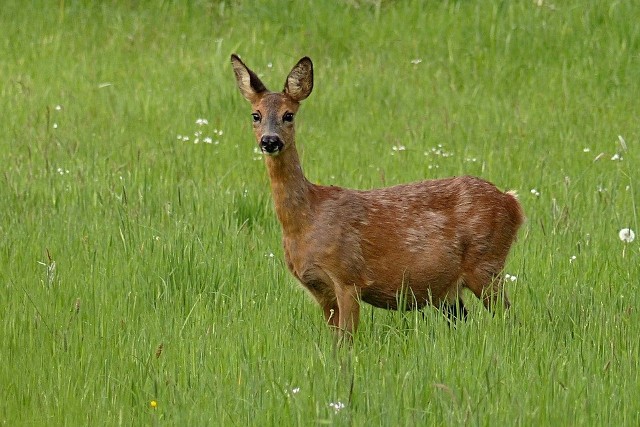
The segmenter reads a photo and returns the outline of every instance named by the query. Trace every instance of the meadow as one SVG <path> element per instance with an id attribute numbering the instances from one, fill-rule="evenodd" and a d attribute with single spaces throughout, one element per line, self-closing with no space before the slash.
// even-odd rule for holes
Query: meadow
<path id="1" fill-rule="evenodd" d="M 3 165 L 0 177 L 0 424 L 13 426 L 136 425 L 384 425 L 569 425 L 640 426 L 640 238 L 623 242 L 618 233 L 627 227 L 639 234 L 640 124 L 640 5 L 630 0 L 507 1 L 299 1 L 25 2 L 7 0 L 0 11 L 0 156 Z M 360 328 L 351 347 L 336 348 L 319 310 L 286 270 L 266 172 L 251 132 L 250 108 L 237 89 L 228 56 L 237 52 L 272 90 L 280 90 L 289 70 L 301 56 L 310 55 L 315 65 L 315 88 L 297 116 L 297 142 L 306 174 L 311 181 L 364 189 L 430 178 L 471 174 L 518 192 L 527 216 L 506 266 L 511 311 L 491 316 L 472 295 L 465 295 L 470 319 L 451 329 L 438 311 L 390 312 L 363 306 Z"/>

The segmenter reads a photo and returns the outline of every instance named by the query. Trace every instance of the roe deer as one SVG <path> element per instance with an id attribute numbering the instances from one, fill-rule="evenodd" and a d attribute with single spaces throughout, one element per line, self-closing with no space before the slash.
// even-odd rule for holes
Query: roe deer
<path id="1" fill-rule="evenodd" d="M 431 304 L 443 308 L 453 321 L 458 317 L 466 318 L 467 313 L 460 296 L 461 288 L 468 288 L 482 301 L 487 309 L 492 309 L 502 294 L 504 307 L 509 308 L 508 297 L 503 293 L 501 275 L 508 252 L 524 219 L 523 211 L 514 193 L 501 191 L 485 180 L 469 176 L 430 180 L 364 191 L 312 184 L 303 174 L 295 144 L 294 119 L 301 102 L 309 96 L 313 87 L 313 65 L 308 57 L 302 58 L 289 73 L 282 92 L 270 92 L 257 76 L 234 54 L 230 58 L 240 92 L 252 105 L 253 130 L 267 166 L 276 213 L 282 227 L 284 251 L 288 268 L 321 306 L 327 323 L 336 329 L 340 337 L 350 337 L 358 327 L 360 300 L 387 309 L 416 309 Z"/>

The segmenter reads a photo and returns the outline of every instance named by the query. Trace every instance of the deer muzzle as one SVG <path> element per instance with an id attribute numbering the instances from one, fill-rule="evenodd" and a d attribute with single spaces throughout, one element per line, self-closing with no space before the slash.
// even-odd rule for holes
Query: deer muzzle
<path id="1" fill-rule="evenodd" d="M 281 139 L 278 135 L 263 135 L 260 140 L 260 148 L 263 153 L 270 155 L 274 155 L 280 152 L 283 148 L 284 144 Z"/>

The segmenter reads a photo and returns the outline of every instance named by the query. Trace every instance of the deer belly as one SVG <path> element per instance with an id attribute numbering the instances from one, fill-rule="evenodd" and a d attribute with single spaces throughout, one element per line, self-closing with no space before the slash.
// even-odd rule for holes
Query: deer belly
<path id="1" fill-rule="evenodd" d="M 415 271 L 411 272 L 405 271 L 403 277 L 395 280 L 381 281 L 373 281 L 361 291 L 361 299 L 365 302 L 376 307 L 391 309 L 420 309 L 429 304 L 438 305 L 445 298 L 452 288 L 457 287 L 458 277 L 457 271 L 426 272 Z"/>

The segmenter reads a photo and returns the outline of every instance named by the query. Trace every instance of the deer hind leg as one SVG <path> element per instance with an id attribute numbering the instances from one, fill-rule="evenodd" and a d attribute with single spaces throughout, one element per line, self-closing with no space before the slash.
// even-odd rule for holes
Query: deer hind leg
<path id="1" fill-rule="evenodd" d="M 503 288 L 503 282 L 501 269 L 489 269 L 477 268 L 470 274 L 465 275 L 464 282 L 465 286 L 473 292 L 483 303 L 486 309 L 494 313 L 495 309 L 501 303 L 505 310 L 511 306 L 506 292 Z"/>
<path id="2" fill-rule="evenodd" d="M 459 320 L 463 321 L 467 321 L 468 312 L 463 302 L 462 298 L 459 297 L 457 301 L 445 303 L 442 308 L 443 312 L 449 321 L 450 324 L 454 324 Z"/>
<path id="3" fill-rule="evenodd" d="M 441 304 L 441 310 L 448 320 L 450 325 L 454 325 L 459 320 L 466 321 L 468 313 L 466 308 L 465 308 L 463 300 L 460 294 L 462 290 L 463 281 L 458 280 L 455 286 L 445 295 L 444 300 Z"/>

